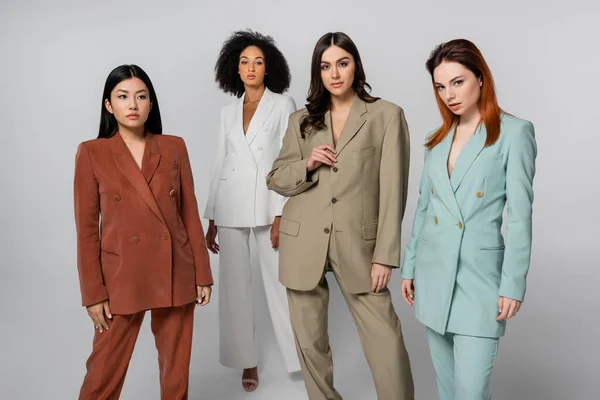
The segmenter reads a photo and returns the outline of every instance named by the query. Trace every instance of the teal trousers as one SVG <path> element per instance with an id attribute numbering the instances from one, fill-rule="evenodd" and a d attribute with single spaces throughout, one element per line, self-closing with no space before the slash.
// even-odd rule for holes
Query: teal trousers
<path id="1" fill-rule="evenodd" d="M 491 395 L 489 389 L 491 375 L 497 353 L 499 339 L 467 336 L 450 333 L 442 335 L 427 327 L 428 341 L 433 364 L 436 371 L 438 390 L 440 400 L 491 400 Z"/>

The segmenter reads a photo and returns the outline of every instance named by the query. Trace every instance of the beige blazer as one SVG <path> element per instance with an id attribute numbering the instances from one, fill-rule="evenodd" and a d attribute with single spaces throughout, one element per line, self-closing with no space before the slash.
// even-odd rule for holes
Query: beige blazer
<path id="1" fill-rule="evenodd" d="M 355 97 L 350 113 L 337 145 L 337 163 L 332 167 L 324 165 L 307 174 L 306 164 L 313 148 L 322 144 L 333 145 L 330 112 L 325 113 L 326 128 L 302 139 L 299 128 L 301 119 L 308 112 L 303 109 L 291 115 L 281 151 L 266 179 L 268 188 L 290 198 L 284 207 L 280 227 L 280 262 L 279 280 L 288 288 L 305 291 L 314 289 L 322 278 L 326 261 L 330 234 L 334 234 L 337 245 L 341 278 L 348 291 L 355 293 L 369 292 L 371 288 L 371 264 L 378 263 L 397 268 L 400 263 L 400 244 L 401 222 L 405 208 L 409 168 L 409 134 L 403 110 L 390 102 L 380 100 L 369 104 Z"/>

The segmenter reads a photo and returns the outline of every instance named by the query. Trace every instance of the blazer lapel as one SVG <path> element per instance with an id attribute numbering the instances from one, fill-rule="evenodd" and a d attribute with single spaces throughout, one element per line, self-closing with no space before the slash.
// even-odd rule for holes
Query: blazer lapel
<path id="1" fill-rule="evenodd" d="M 463 179 L 473 163 L 482 150 L 483 150 L 487 134 L 486 133 L 485 124 L 481 122 L 477 130 L 464 146 L 456 160 L 450 180 L 454 194 L 457 191 Z"/>
<path id="2" fill-rule="evenodd" d="M 453 127 L 448 133 L 442 142 L 435 147 L 431 155 L 431 168 L 433 189 L 437 194 L 446 206 L 446 207 L 457 219 L 462 220 L 462 215 L 460 209 L 456 200 L 454 191 L 451 185 L 448 173 L 448 159 L 449 153 L 454 136 L 455 128 Z"/>
<path id="3" fill-rule="evenodd" d="M 117 132 L 110 140 L 111 149 L 114 161 L 119 170 L 136 190 L 142 199 L 165 227 L 167 226 L 163 216 L 148 183 L 152 178 L 158 164 L 160 157 L 158 153 L 158 147 L 152 134 L 148 134 L 142 162 L 142 170 L 139 169 L 134 159 L 119 133 Z"/>
<path id="4" fill-rule="evenodd" d="M 157 142 L 154 135 L 148 132 L 146 139 L 144 155 L 142 166 L 142 172 L 148 184 L 150 183 L 155 172 L 159 164 L 161 156 L 158 150 Z"/>
<path id="5" fill-rule="evenodd" d="M 316 132 L 316 134 L 320 141 L 324 144 L 330 145 L 333 148 L 335 148 L 333 141 L 333 137 L 331 125 L 331 115 L 329 109 L 324 116 L 325 129 L 322 129 Z"/>
<path id="6" fill-rule="evenodd" d="M 246 133 L 246 140 L 249 146 L 254 140 L 267 120 L 275 106 L 274 96 L 272 92 L 266 87 L 265 90 L 254 114 L 251 120 Z"/>
<path id="7" fill-rule="evenodd" d="M 351 109 L 341 134 L 336 147 L 336 154 L 338 157 L 341 152 L 362 127 L 366 121 L 363 115 L 367 113 L 367 108 L 365 102 L 360 99 L 356 94 Z"/>
<path id="8" fill-rule="evenodd" d="M 232 129 L 231 134 L 235 140 L 239 143 L 248 157 L 255 163 L 256 163 L 254 156 L 251 150 L 247 139 L 244 134 L 243 127 L 243 107 L 245 96 L 245 92 L 239 100 L 236 111 L 235 122 Z M 250 132 L 250 124 L 247 131 Z"/>

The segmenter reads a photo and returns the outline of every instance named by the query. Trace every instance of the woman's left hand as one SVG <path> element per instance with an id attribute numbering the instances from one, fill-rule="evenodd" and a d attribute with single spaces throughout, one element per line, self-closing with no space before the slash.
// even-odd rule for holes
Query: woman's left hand
<path id="1" fill-rule="evenodd" d="M 270 235 L 271 242 L 272 244 L 272 248 L 277 249 L 279 246 L 279 228 L 281 216 L 276 216 L 271 226 Z"/>
<path id="2" fill-rule="evenodd" d="M 517 314 L 520 309 L 522 302 L 517 300 L 512 299 L 500 296 L 498 303 L 499 313 L 500 313 L 496 319 L 498 321 L 507 320 L 513 317 Z"/>
<path id="3" fill-rule="evenodd" d="M 372 283 L 371 292 L 378 293 L 386 288 L 391 278 L 392 268 L 386 265 L 379 264 L 377 263 L 373 263 L 371 273 Z"/>
<path id="4" fill-rule="evenodd" d="M 197 305 L 202 306 L 207 305 L 210 301 L 212 291 L 212 287 L 210 286 L 197 286 Z"/>

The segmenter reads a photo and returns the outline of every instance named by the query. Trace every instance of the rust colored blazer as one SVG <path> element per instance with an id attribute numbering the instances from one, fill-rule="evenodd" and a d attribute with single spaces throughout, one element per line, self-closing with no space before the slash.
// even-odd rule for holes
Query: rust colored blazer
<path id="1" fill-rule="evenodd" d="M 116 314 L 130 314 L 149 309 L 184 305 L 196 300 L 196 285 L 213 285 L 208 255 L 194 191 L 192 172 L 185 143 L 181 137 L 147 134 L 141 171 L 119 133 L 112 138 L 91 140 L 80 144 L 76 155 L 74 185 L 74 199 L 77 236 L 78 268 L 83 306 L 89 306 L 109 299 L 112 312 Z"/>

